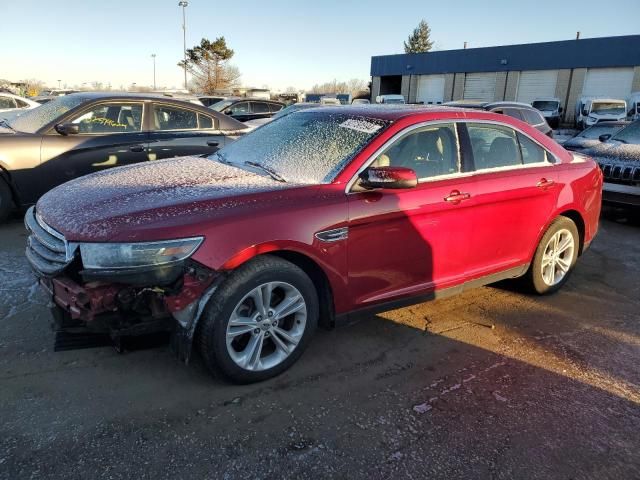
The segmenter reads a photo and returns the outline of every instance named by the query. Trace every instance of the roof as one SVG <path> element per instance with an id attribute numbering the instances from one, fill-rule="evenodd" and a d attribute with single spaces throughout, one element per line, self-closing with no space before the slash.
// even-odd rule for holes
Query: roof
<path id="1" fill-rule="evenodd" d="M 639 66 L 640 62 L 640 34 L 627 36 L 607 37 L 549 42 L 439 51 L 423 53 L 374 56 L 371 60 L 371 76 L 430 74 L 447 73 L 564 69 L 585 67 L 594 68 Z"/>
<path id="2" fill-rule="evenodd" d="M 459 111 L 461 109 L 444 106 L 417 105 L 399 104 L 389 104 L 385 105 L 377 104 L 358 104 L 354 105 L 332 106 L 320 106 L 312 110 L 314 113 L 319 112 L 323 112 L 331 114 L 338 114 L 358 116 L 386 121 L 395 121 L 408 116 L 421 113 L 429 113 L 436 114 L 440 113 L 451 114 Z"/>
<path id="3" fill-rule="evenodd" d="M 455 101 L 447 102 L 443 105 L 450 107 L 466 108 L 481 109 L 490 109 L 498 107 L 513 107 L 533 109 L 531 105 L 526 103 L 511 101 L 494 101 L 490 102 L 470 100 L 459 100 Z"/>

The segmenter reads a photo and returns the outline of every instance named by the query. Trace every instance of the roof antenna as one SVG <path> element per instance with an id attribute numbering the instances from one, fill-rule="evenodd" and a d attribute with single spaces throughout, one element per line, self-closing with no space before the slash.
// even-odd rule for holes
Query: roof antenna
<path id="1" fill-rule="evenodd" d="M 577 31 L 576 36 L 576 40 L 579 40 L 580 38 L 581 32 L 579 31 Z"/>

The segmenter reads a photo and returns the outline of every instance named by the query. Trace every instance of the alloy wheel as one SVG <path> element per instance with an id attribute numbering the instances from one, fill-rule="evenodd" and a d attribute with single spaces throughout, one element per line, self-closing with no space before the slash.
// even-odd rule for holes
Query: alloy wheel
<path id="1" fill-rule="evenodd" d="M 267 282 L 256 287 L 243 297 L 235 307 L 227 324 L 226 339 L 227 350 L 232 360 L 241 368 L 252 371 L 260 371 L 272 368 L 283 362 L 295 350 L 305 331 L 307 315 L 307 307 L 304 298 L 298 289 L 286 282 Z"/>
<path id="2" fill-rule="evenodd" d="M 571 232 L 566 229 L 560 229 L 550 239 L 545 247 L 541 265 L 542 280 L 549 286 L 557 285 L 567 274 L 572 265 L 575 247 L 575 241 Z"/>

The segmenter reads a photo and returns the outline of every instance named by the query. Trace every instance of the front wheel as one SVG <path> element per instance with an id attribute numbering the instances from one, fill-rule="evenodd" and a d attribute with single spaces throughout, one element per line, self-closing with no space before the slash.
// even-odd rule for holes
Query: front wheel
<path id="1" fill-rule="evenodd" d="M 538 246 L 532 263 L 527 274 L 529 283 L 533 290 L 539 294 L 546 294 L 554 292 L 561 288 L 567 280 L 576 262 L 579 249 L 579 236 L 577 228 L 573 221 L 565 217 L 560 217 L 553 221 L 543 236 Z"/>
<path id="2" fill-rule="evenodd" d="M 203 319 L 199 337 L 201 353 L 208 367 L 237 383 L 250 383 L 264 380 L 277 375 L 287 369 L 299 358 L 310 341 L 317 325 L 319 313 L 318 297 L 313 283 L 305 273 L 295 265 L 277 257 L 265 256 L 257 258 L 238 268 L 219 288 L 210 301 Z"/>

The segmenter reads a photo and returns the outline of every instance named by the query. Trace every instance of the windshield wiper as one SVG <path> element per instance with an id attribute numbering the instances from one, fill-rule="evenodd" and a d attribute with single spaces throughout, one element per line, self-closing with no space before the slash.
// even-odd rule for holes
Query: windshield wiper
<path id="1" fill-rule="evenodd" d="M 281 182 L 286 182 L 286 180 L 281 176 L 277 173 L 271 169 L 263 165 L 256 162 L 249 161 L 245 161 L 244 164 L 245 165 L 251 166 L 259 169 L 265 172 L 269 175 L 275 180 Z"/>

